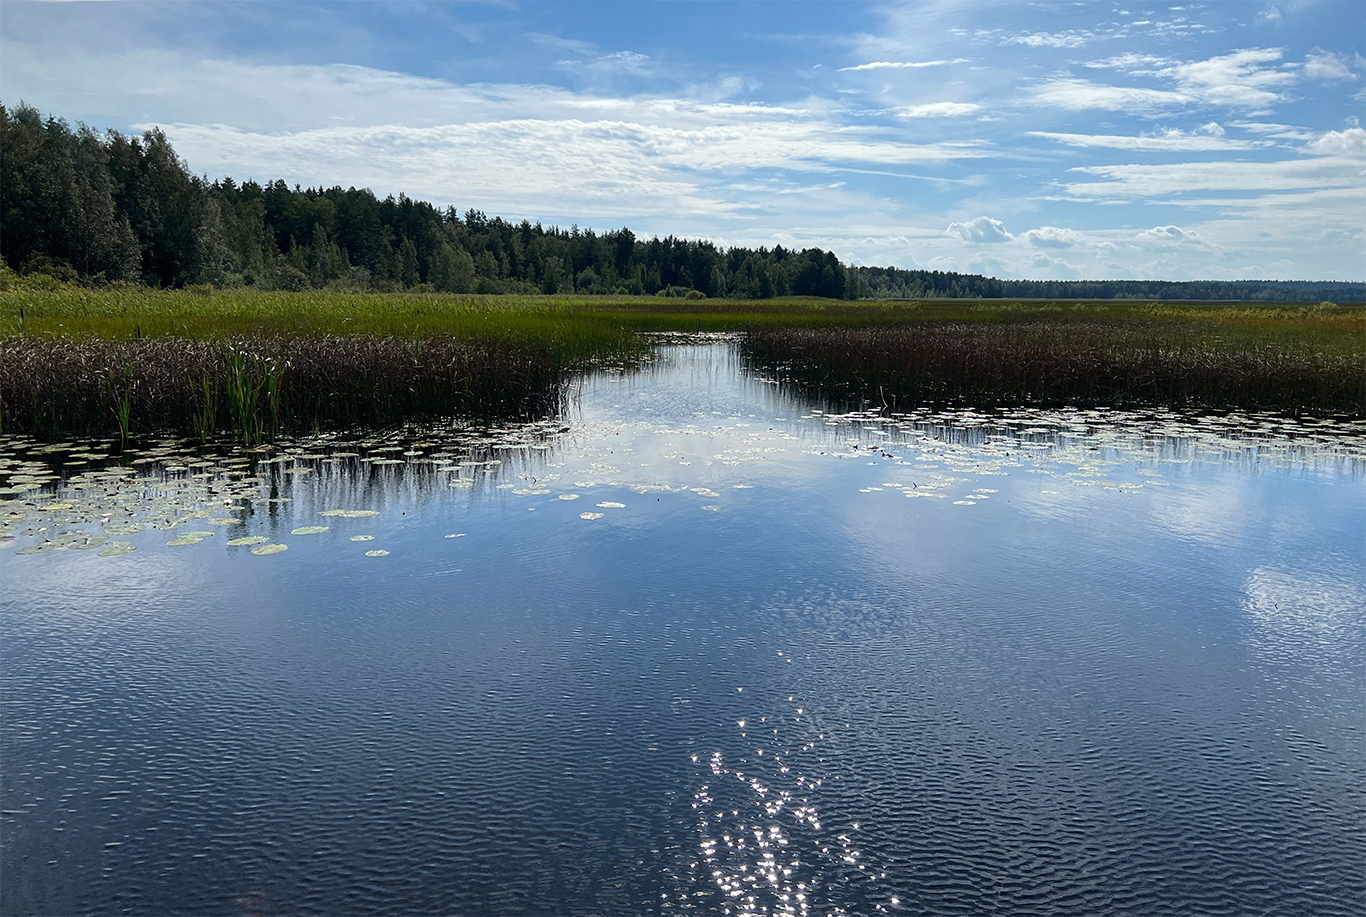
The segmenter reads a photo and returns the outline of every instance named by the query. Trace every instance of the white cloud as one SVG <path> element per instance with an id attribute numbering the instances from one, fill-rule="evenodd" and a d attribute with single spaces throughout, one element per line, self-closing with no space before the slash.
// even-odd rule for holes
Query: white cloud
<path id="1" fill-rule="evenodd" d="M 650 58 L 646 54 L 629 51 L 620 51 L 594 57 L 586 60 L 558 60 L 556 65 L 569 69 L 589 70 L 600 72 L 617 72 L 639 74 L 646 72 Z"/>
<path id="2" fill-rule="evenodd" d="M 896 114 L 902 117 L 913 118 L 938 117 L 957 117 L 971 115 L 981 110 L 981 106 L 974 103 L 963 103 L 942 101 L 901 107 L 895 109 Z"/>
<path id="3" fill-rule="evenodd" d="M 1052 140 L 1075 147 L 1178 152 L 1199 152 L 1255 149 L 1274 145 L 1273 141 L 1253 141 L 1226 139 L 1213 133 L 1207 125 L 1197 130 L 1204 132 L 1187 134 L 1177 130 L 1168 131 L 1156 136 L 1097 135 L 1051 132 L 1030 132 L 1029 135 Z"/>
<path id="4" fill-rule="evenodd" d="M 1334 188 L 1361 190 L 1362 186 L 1360 161 L 1347 156 L 1333 155 L 1309 159 L 1266 162 L 1231 161 L 1196 162 L 1149 165 L 1128 164 L 1080 167 L 1072 171 L 1094 176 L 1102 180 L 1070 183 L 1065 186 L 1067 193 L 1077 199 L 1119 199 L 1177 197 L 1195 192 L 1224 192 L 1271 193 Z"/>
<path id="5" fill-rule="evenodd" d="M 1311 79 L 1327 81 L 1356 80 L 1356 75 L 1349 66 L 1347 56 L 1336 54 L 1316 48 L 1308 54 L 1304 68 L 1305 75 Z"/>
<path id="6" fill-rule="evenodd" d="M 902 61 L 876 61 L 848 67 L 839 68 L 839 72 L 848 72 L 884 69 L 917 69 L 935 67 L 968 62 L 966 58 L 948 59 L 912 62 Z"/>
<path id="7" fill-rule="evenodd" d="M 1299 78 L 1294 69 L 1277 65 L 1284 53 L 1282 49 L 1265 48 L 1240 50 L 1202 60 L 1173 64 L 1145 72 L 1168 80 L 1175 85 L 1174 90 L 1115 86 L 1069 77 L 1060 77 L 1040 83 L 1032 91 L 1035 100 L 1043 104 L 1074 111 L 1093 109 L 1149 113 L 1190 105 L 1216 106 L 1249 110 L 1253 113 L 1269 111 L 1272 106 L 1287 99 L 1285 90 Z M 1118 64 L 1117 69 L 1129 69 L 1124 64 L 1158 60 L 1140 55 L 1122 55 L 1117 58 L 1095 62 L 1095 66 Z"/>
<path id="8" fill-rule="evenodd" d="M 1174 225 L 1165 225 L 1142 231 L 1136 235 L 1138 239 L 1170 243 L 1199 240 L 1197 234 Z"/>
<path id="9" fill-rule="evenodd" d="M 945 236 L 960 239 L 967 242 L 992 244 L 1010 241 L 1014 238 L 1006 229 L 1001 221 L 984 216 L 981 216 L 966 222 L 955 222 L 950 224 L 945 231 Z"/>
<path id="10" fill-rule="evenodd" d="M 1138 71 L 1152 72 L 1156 69 L 1177 63 L 1169 58 L 1160 56 L 1128 52 L 1105 59 L 1086 62 L 1085 66 L 1094 69 L 1113 69 L 1133 72 Z"/>
<path id="11" fill-rule="evenodd" d="M 1065 49 L 1079 48 L 1099 38 L 1095 33 L 1083 30 L 1069 30 L 1062 32 L 1053 33 L 1043 32 L 1024 32 L 1007 36 L 1002 39 L 1003 44 L 1012 44 L 1035 48 L 1043 47 Z"/>
<path id="12" fill-rule="evenodd" d="M 1352 127 L 1342 131 L 1329 131 L 1307 144 L 1308 151 L 1322 155 L 1352 157 L 1366 161 L 1366 130 L 1359 127 Z"/>
<path id="13" fill-rule="evenodd" d="M 1273 137 L 1278 139 L 1301 140 L 1312 140 L 1315 135 L 1306 129 L 1278 123 L 1247 121 L 1230 121 L 1231 126 L 1253 133 Z"/>
<path id="14" fill-rule="evenodd" d="M 1207 59 L 1178 65 L 1171 69 L 1180 90 L 1204 104 L 1263 110 L 1285 98 L 1281 89 L 1296 81 L 1297 75 L 1292 71 L 1270 67 L 1283 57 L 1283 49 L 1245 49 Z"/>
<path id="15" fill-rule="evenodd" d="M 1044 248 L 1071 248 L 1078 244 L 1082 237 L 1074 230 L 1050 226 L 1043 226 L 1036 229 L 1029 230 L 1021 234 L 1020 238 L 1031 245 Z"/>
<path id="16" fill-rule="evenodd" d="M 1046 106 L 1072 111 L 1095 109 L 1118 111 L 1134 111 L 1148 113 L 1183 106 L 1191 101 L 1191 97 L 1179 92 L 1136 87 L 1119 87 L 1073 78 L 1059 78 L 1046 81 L 1034 87 L 1031 93 L 1035 102 Z"/>

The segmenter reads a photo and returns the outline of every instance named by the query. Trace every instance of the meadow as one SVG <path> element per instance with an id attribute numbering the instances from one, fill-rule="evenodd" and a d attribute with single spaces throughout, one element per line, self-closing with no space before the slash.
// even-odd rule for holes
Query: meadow
<path id="1" fill-rule="evenodd" d="M 557 409 L 574 374 L 594 366 L 635 364 L 648 357 L 650 332 L 731 332 L 750 364 L 820 398 L 904 407 L 925 402 L 986 407 L 1028 404 L 1135 405 L 1366 416 L 1366 313 L 1360 305 L 1316 305 L 982 300 L 852 301 L 809 298 L 742 300 L 617 296 L 511 296 L 260 292 L 202 287 L 171 291 L 116 285 L 99 291 L 70 286 L 0 290 L 0 414 L 5 430 L 45 436 L 233 433 L 251 442 L 287 430 L 386 425 L 450 415 L 488 421 L 544 415 Z"/>

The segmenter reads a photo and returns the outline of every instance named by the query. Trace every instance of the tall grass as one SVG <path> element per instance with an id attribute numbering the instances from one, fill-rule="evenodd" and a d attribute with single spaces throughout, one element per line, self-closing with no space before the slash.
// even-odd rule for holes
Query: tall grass
<path id="1" fill-rule="evenodd" d="M 5 429 L 59 436 L 176 430 L 206 437 L 227 429 L 252 442 L 286 429 L 393 423 L 426 415 L 511 418 L 553 411 L 565 380 L 585 367 L 638 359 L 649 349 L 641 331 L 729 331 L 743 334 L 746 356 L 757 366 L 777 368 L 816 394 L 871 400 L 954 400 L 988 404 L 1022 403 L 1155 404 L 1363 414 L 1366 410 L 1366 311 L 1359 307 L 1181 303 L 934 300 L 866 303 L 816 299 L 746 300 L 408 294 L 266 293 L 247 290 L 156 291 L 134 286 L 0 291 L 0 419 Z"/>
<path id="2" fill-rule="evenodd" d="M 5 429 L 50 436 L 107 435 L 114 414 L 121 436 L 171 430 L 205 438 L 226 430 L 247 441 L 257 441 L 283 429 L 387 425 L 418 418 L 454 415 L 491 420 L 537 417 L 558 410 L 571 369 L 553 350 L 538 345 L 465 341 L 445 335 L 419 339 L 367 335 L 237 339 L 225 342 L 162 338 L 107 339 L 13 338 L 3 341 L 4 357 L 0 362 L 0 411 Z"/>
<path id="3" fill-rule="evenodd" d="M 1332 353 L 1254 337 L 1231 342 L 1178 325 L 1078 322 L 1011 324 L 924 324 L 891 328 L 786 328 L 754 331 L 745 337 L 744 352 L 751 365 L 786 379 L 811 394 L 840 401 L 859 401 L 890 406 L 953 402 L 975 405 L 1161 405 L 1180 408 L 1235 408 L 1366 416 L 1366 364 L 1360 351 Z"/>

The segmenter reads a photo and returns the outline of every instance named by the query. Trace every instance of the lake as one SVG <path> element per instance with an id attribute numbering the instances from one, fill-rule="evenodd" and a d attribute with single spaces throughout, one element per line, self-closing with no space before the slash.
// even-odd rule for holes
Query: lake
<path id="1" fill-rule="evenodd" d="M 450 426 L 292 440 L 251 449 L 166 439 L 111 458 L 118 445 L 0 440 L 0 690 L 0 913 L 17 914 L 1055 914 L 1361 914 L 1366 888 L 1366 426 L 1302 419 L 1067 410 L 838 412 L 745 365 L 733 341 L 693 337 L 665 343 L 644 370 L 592 373 L 571 388 L 563 416 L 487 430 Z"/>

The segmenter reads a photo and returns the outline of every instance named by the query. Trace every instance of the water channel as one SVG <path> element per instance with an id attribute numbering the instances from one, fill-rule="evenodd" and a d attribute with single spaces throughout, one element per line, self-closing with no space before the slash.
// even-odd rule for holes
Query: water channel
<path id="1" fill-rule="evenodd" d="M 118 457 L 107 444 L 0 439 L 0 914 L 795 914 L 1361 914 L 1366 893 L 1366 428 L 1304 419 L 1065 410 L 836 412 L 747 367 L 731 341 L 667 344 L 643 371 L 599 372 L 576 383 L 563 416 L 488 430 L 454 425 L 216 449 L 165 439 Z"/>

